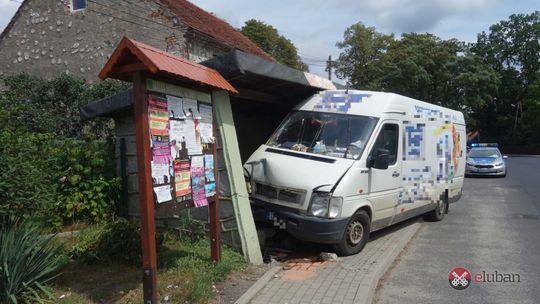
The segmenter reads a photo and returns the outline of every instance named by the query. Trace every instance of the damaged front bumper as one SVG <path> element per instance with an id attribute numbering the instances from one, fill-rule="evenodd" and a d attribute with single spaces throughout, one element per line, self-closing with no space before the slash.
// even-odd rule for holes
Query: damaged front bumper
<path id="1" fill-rule="evenodd" d="M 254 218 L 257 223 L 263 223 L 267 225 L 271 225 L 285 230 L 294 237 L 300 240 L 325 244 L 331 244 L 338 243 L 343 237 L 346 226 L 348 222 L 348 218 L 342 219 L 332 219 L 320 218 L 299 213 L 298 210 L 268 203 L 260 200 L 251 198 L 251 205 Z"/>

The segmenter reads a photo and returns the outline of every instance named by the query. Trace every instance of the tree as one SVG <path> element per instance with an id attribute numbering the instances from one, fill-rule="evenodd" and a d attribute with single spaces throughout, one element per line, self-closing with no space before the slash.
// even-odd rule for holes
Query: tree
<path id="1" fill-rule="evenodd" d="M 354 88 L 393 92 L 428 102 L 463 111 L 470 122 L 480 113 L 485 105 L 492 101 L 497 90 L 498 80 L 498 74 L 489 66 L 468 51 L 465 44 L 454 39 L 444 40 L 431 34 L 404 33 L 399 40 L 394 39 L 393 34 L 388 35 L 377 32 L 374 27 L 367 27 L 359 22 L 348 28 L 345 32 L 343 41 L 336 43 L 343 51 L 339 57 L 337 64 L 337 75 L 348 80 Z"/>
<path id="2" fill-rule="evenodd" d="M 0 130 L 7 128 L 38 133 L 47 133 L 63 137 L 77 137 L 82 135 L 85 130 L 100 136 L 110 135 L 111 129 L 111 122 L 103 120 L 95 120 L 91 122 L 83 123 L 80 118 L 79 108 L 88 103 L 108 96 L 128 88 L 127 84 L 122 82 L 109 80 L 92 85 L 87 85 L 82 79 L 64 74 L 51 80 L 47 80 L 26 74 L 20 74 L 13 76 L 7 76 L 2 79 L 7 88 L 0 96 L 0 118 L 9 117 L 0 124 Z"/>
<path id="3" fill-rule="evenodd" d="M 446 106 L 448 105 L 447 95 L 445 91 L 448 87 L 448 82 L 452 76 L 447 68 L 449 63 L 455 59 L 459 45 L 457 41 L 453 40 L 444 41 L 437 37 L 431 34 L 404 33 L 400 40 L 393 41 L 390 45 L 383 59 L 385 69 L 382 71 L 383 83 L 383 88 L 388 88 L 395 92 L 422 100 Z"/>
<path id="4" fill-rule="evenodd" d="M 279 34 L 278 30 L 270 25 L 268 25 L 261 21 L 253 19 L 249 19 L 245 24 L 240 31 L 251 40 L 280 63 L 289 67 L 303 71 L 309 71 L 308 66 L 301 59 L 298 54 L 297 49 L 293 43 L 290 40 Z"/>
<path id="5" fill-rule="evenodd" d="M 383 56 L 387 51 L 391 43 L 394 41 L 393 34 L 387 35 L 377 32 L 374 27 L 367 27 L 360 22 L 348 27 L 344 34 L 344 40 L 336 43 L 337 47 L 343 50 L 335 64 L 336 68 L 336 75 L 340 78 L 348 80 L 352 86 L 357 88 L 374 89 L 381 88 L 381 81 L 380 76 L 383 68 L 381 60 Z"/>
<path id="6" fill-rule="evenodd" d="M 504 20 L 491 26 L 488 33 L 483 32 L 478 35 L 477 42 L 472 47 L 472 51 L 482 58 L 484 62 L 491 65 L 501 76 L 501 84 L 498 97 L 498 107 L 497 116 L 508 132 L 513 131 L 509 137 L 523 143 L 527 140 L 521 136 L 525 133 L 519 128 L 520 122 L 530 125 L 535 123 L 531 122 L 525 123 L 523 119 L 540 119 L 533 115 L 524 115 L 529 109 L 536 111 L 534 99 L 540 97 L 535 93 L 531 91 L 531 86 L 540 80 L 540 12 L 536 11 L 530 14 L 515 14 L 510 16 L 508 20 Z"/>

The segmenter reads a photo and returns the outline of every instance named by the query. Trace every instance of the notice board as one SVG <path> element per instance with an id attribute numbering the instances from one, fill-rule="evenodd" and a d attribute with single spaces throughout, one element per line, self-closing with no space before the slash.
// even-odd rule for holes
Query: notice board
<path id="1" fill-rule="evenodd" d="M 215 141 L 213 114 L 211 94 L 180 86 L 148 79 L 147 84 L 148 118 L 150 141 L 152 186 L 155 206 L 157 211 L 161 210 L 169 216 L 174 214 L 178 210 L 191 207 L 202 207 L 213 201 L 216 194 L 215 155 Z"/>

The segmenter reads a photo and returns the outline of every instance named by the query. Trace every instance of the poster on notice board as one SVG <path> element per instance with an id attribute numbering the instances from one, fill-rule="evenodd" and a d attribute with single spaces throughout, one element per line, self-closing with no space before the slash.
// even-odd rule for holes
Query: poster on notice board
<path id="1" fill-rule="evenodd" d="M 213 130 L 212 107 L 210 103 L 199 101 L 193 98 L 150 92 L 148 96 L 148 111 L 152 162 L 151 169 L 154 197 L 156 205 L 181 203 L 186 207 L 202 207 L 208 205 L 208 200 L 213 198 L 216 193 L 216 182 L 214 174 L 214 164 L 213 145 L 215 141 Z"/>

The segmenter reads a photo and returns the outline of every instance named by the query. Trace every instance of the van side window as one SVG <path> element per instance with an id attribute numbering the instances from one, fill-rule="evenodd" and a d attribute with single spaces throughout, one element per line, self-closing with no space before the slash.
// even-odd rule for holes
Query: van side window
<path id="1" fill-rule="evenodd" d="M 376 157 L 378 149 L 386 149 L 389 151 L 389 155 L 388 159 L 389 161 L 389 165 L 393 165 L 396 163 L 397 159 L 398 146 L 399 126 L 396 124 L 385 124 L 380 132 L 374 145 L 371 151 L 371 156 Z"/>

